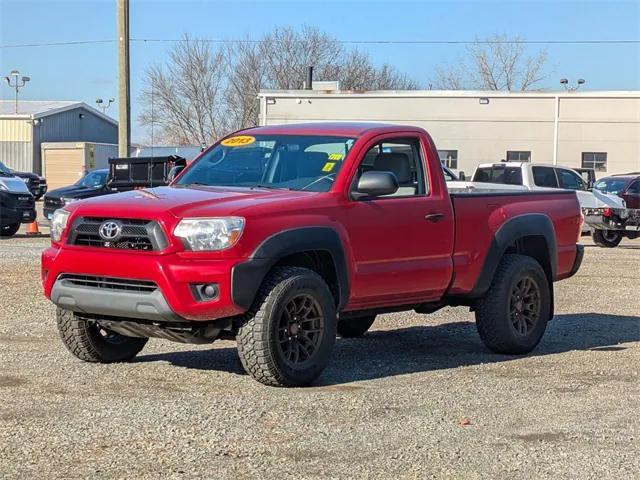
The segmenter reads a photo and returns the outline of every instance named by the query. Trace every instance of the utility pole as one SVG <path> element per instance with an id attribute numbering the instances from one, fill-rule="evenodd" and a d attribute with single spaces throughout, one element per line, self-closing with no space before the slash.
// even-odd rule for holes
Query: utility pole
<path id="1" fill-rule="evenodd" d="M 129 46 L 129 0 L 117 0 L 117 18 L 118 40 L 118 70 L 119 80 L 118 84 L 119 92 L 119 124 L 118 133 L 119 157 L 128 157 L 130 146 L 130 73 Z"/>

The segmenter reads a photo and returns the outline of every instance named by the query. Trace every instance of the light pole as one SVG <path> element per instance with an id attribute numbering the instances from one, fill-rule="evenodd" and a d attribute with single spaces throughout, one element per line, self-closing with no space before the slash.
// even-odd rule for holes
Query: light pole
<path id="1" fill-rule="evenodd" d="M 585 84 L 585 80 L 581 78 L 577 80 L 576 85 L 574 86 L 569 86 L 568 83 L 569 83 L 568 79 L 564 78 L 560 79 L 560 83 L 564 86 L 565 90 L 569 92 L 573 92 L 579 89 L 581 85 Z"/>
<path id="2" fill-rule="evenodd" d="M 30 81 L 30 76 L 21 76 L 19 70 L 12 70 L 9 75 L 4 77 L 5 80 L 9 86 L 15 89 L 15 113 L 18 114 L 18 102 L 19 90 L 26 85 L 26 83 Z"/>
<path id="3" fill-rule="evenodd" d="M 97 104 L 98 108 L 100 108 L 105 115 L 106 111 L 115 100 L 114 98 L 109 98 L 106 104 L 102 98 L 97 98 L 95 102 Z"/>

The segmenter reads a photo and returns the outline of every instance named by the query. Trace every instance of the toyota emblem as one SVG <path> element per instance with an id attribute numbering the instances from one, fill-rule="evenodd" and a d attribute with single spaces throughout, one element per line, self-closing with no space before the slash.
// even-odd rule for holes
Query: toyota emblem
<path id="1" fill-rule="evenodd" d="M 99 230 L 99 234 L 102 239 L 106 241 L 111 242 L 117 240 L 121 236 L 122 232 L 122 225 L 120 222 L 112 220 L 107 220 L 100 225 Z"/>

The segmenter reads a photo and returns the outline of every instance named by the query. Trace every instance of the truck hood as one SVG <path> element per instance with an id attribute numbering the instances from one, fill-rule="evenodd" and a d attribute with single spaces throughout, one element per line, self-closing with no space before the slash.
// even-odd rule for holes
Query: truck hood
<path id="1" fill-rule="evenodd" d="M 307 192 L 256 188 L 206 187 L 192 186 L 194 187 L 161 187 L 138 190 L 91 198 L 73 205 L 70 209 L 82 215 L 106 217 L 104 216 L 140 218 L 154 218 L 167 212 L 178 218 L 233 215 L 248 207 L 277 201 L 286 203 L 292 200 L 317 195 L 315 192 Z"/>
<path id="2" fill-rule="evenodd" d="M 16 177 L 12 177 L 0 176 L 0 184 L 4 186 L 8 192 L 12 193 L 25 194 L 31 194 L 27 186 L 24 181 Z"/>
<path id="3" fill-rule="evenodd" d="M 44 197 L 54 199 L 69 198 L 80 199 L 92 197 L 106 194 L 110 192 L 101 187 L 97 188 L 93 188 L 75 185 L 62 187 L 49 191 Z"/>
<path id="4" fill-rule="evenodd" d="M 625 209 L 626 205 L 623 199 L 617 195 L 605 193 L 594 189 L 589 192 L 580 192 L 579 197 L 580 203 L 582 208 L 602 208 Z"/>

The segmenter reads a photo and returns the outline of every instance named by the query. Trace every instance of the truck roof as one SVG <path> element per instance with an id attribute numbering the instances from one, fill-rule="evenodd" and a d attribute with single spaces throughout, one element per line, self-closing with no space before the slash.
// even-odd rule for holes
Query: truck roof
<path id="1" fill-rule="evenodd" d="M 520 168 L 528 165 L 533 166 L 550 167 L 555 168 L 572 169 L 572 167 L 566 167 L 568 166 L 550 164 L 533 162 L 515 161 L 509 162 L 500 162 L 482 163 L 478 165 L 478 168 L 485 168 L 495 166 L 504 166 Z"/>
<path id="2" fill-rule="evenodd" d="M 315 135 L 331 135 L 353 137 L 360 136 L 366 133 L 391 133 L 397 131 L 424 132 L 422 128 L 411 126 L 369 122 L 316 122 L 312 123 L 303 123 L 274 125 L 257 127 L 240 131 L 260 135 L 264 134 Z"/>

